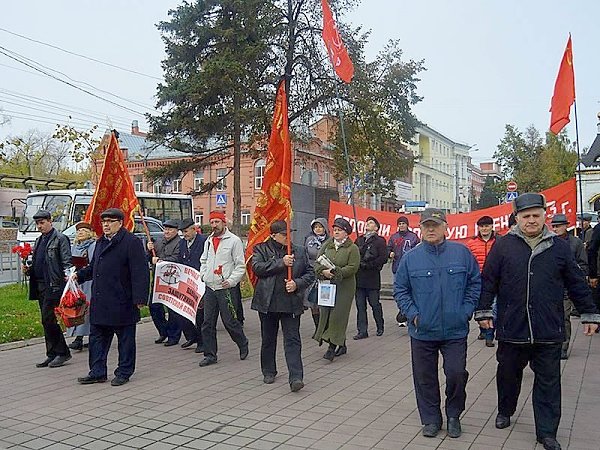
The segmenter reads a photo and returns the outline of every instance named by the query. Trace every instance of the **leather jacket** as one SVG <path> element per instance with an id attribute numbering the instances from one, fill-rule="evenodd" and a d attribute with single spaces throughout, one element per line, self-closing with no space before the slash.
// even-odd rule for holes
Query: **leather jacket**
<path id="1" fill-rule="evenodd" d="M 65 279 L 71 266 L 71 247 L 69 239 L 57 230 L 53 229 L 47 243 L 45 259 L 48 279 L 44 279 L 44 274 L 36 274 L 33 269 L 35 262 L 36 255 L 34 250 L 33 255 L 34 263 L 29 271 L 29 275 L 31 279 L 30 288 L 30 300 L 39 300 L 38 281 L 45 281 L 47 286 L 46 297 L 59 299 L 65 286 Z M 40 243 L 43 236 L 39 236 L 35 243 L 34 248 Z"/>

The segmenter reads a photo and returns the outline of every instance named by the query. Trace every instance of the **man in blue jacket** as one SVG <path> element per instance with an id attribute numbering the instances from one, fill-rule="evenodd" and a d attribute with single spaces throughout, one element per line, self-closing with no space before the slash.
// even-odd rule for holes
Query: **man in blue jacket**
<path id="1" fill-rule="evenodd" d="M 136 353 L 136 344 L 135 339 L 136 325 L 140 318 L 139 308 L 146 304 L 149 286 L 149 270 L 142 241 L 123 227 L 124 213 L 118 208 L 109 208 L 101 214 L 103 236 L 98 239 L 92 260 L 88 266 L 78 271 L 75 277 L 81 282 L 92 280 L 92 295 L 90 306 L 89 370 L 88 376 L 77 378 L 80 384 L 102 383 L 107 381 L 107 356 L 115 333 L 118 340 L 118 366 L 114 372 L 115 376 L 111 382 L 111 386 L 120 386 L 128 382 L 135 369 Z"/>
<path id="2" fill-rule="evenodd" d="M 591 292 L 566 240 L 549 231 L 545 225 L 546 213 L 546 203 L 543 195 L 536 193 L 525 193 L 515 199 L 513 205 L 517 223 L 502 239 L 498 240 L 490 252 L 483 270 L 483 287 L 475 318 L 484 329 L 493 326 L 492 303 L 497 298 L 496 336 L 498 341 L 497 356 L 498 364 L 496 378 L 498 397 L 498 413 L 495 423 L 496 428 L 502 429 L 510 426 L 510 418 L 515 413 L 522 382 L 524 368 L 529 363 L 534 372 L 533 405 L 537 441 L 547 450 L 560 450 L 561 446 L 556 439 L 561 413 L 560 359 L 562 345 L 565 338 L 563 301 L 565 289 L 580 313 L 586 336 L 593 334 L 600 319 L 592 300 Z"/>
<path id="3" fill-rule="evenodd" d="M 462 432 L 459 418 L 465 407 L 468 374 L 466 370 L 467 336 L 469 332 L 469 322 L 479 298 L 481 287 L 480 271 L 477 262 L 467 247 L 459 243 L 447 241 L 445 237 L 447 226 L 445 213 L 439 209 L 429 208 L 422 212 L 420 222 L 422 243 L 402 257 L 395 276 L 394 297 L 402 313 L 407 317 L 411 346 L 413 378 L 417 403 L 423 427 L 422 434 L 426 437 L 435 437 L 441 429 L 442 420 L 438 374 L 438 361 L 440 352 L 443 358 L 443 367 L 446 378 L 446 397 L 445 408 L 448 436 L 458 438 Z"/>

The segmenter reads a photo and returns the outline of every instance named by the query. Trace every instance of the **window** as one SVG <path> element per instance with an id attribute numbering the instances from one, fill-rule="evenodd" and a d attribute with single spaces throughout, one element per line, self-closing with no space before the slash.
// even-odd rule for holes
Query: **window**
<path id="1" fill-rule="evenodd" d="M 323 176 L 323 186 L 327 188 L 330 187 L 330 174 L 328 171 L 324 171 Z"/>
<path id="2" fill-rule="evenodd" d="M 134 178 L 134 190 L 137 192 L 139 192 L 143 190 L 143 182 L 142 184 L 143 179 L 142 175 L 135 175 Z"/>
<path id="3" fill-rule="evenodd" d="M 196 224 L 203 225 L 203 214 L 201 211 L 200 213 L 196 213 L 194 219 Z"/>
<path id="4" fill-rule="evenodd" d="M 160 181 L 156 181 L 153 185 L 153 193 L 162 193 L 162 187 Z"/>
<path id="5" fill-rule="evenodd" d="M 204 183 L 204 170 L 201 169 L 194 172 L 194 191 L 200 191 L 202 186 Z"/>
<path id="6" fill-rule="evenodd" d="M 179 193 L 183 192 L 181 190 L 182 180 L 180 179 L 177 179 L 173 180 L 172 188 L 172 192 L 175 193 Z"/>
<path id="7" fill-rule="evenodd" d="M 262 187 L 264 177 L 265 165 L 265 160 L 263 159 L 259 159 L 255 164 L 255 184 L 254 188 L 257 189 L 261 189 Z"/>
<path id="8" fill-rule="evenodd" d="M 217 191 L 225 191 L 227 187 L 226 184 L 226 177 L 227 171 L 226 167 L 221 169 L 217 169 L 216 172 L 216 184 L 215 186 Z"/>
<path id="9" fill-rule="evenodd" d="M 251 220 L 250 211 L 246 210 L 241 212 L 241 224 L 244 225 L 249 225 Z"/>

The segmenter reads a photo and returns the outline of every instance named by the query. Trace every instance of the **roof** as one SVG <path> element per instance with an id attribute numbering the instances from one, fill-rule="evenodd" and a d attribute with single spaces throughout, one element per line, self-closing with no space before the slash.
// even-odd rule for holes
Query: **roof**
<path id="1" fill-rule="evenodd" d="M 597 160 L 600 158 L 600 132 L 596 137 L 594 141 L 586 154 L 581 157 L 581 162 L 587 167 L 596 166 L 600 166 L 600 161 Z"/>
<path id="2" fill-rule="evenodd" d="M 151 160 L 156 159 L 175 158 L 190 157 L 189 153 L 182 152 L 171 149 L 163 145 L 158 145 L 146 139 L 146 137 L 123 132 L 119 132 L 119 144 L 122 149 L 128 149 L 128 159 L 146 159 Z"/>

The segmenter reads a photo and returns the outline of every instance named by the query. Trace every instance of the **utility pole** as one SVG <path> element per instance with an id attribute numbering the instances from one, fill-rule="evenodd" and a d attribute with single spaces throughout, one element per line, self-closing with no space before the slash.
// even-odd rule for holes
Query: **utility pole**
<path id="1" fill-rule="evenodd" d="M 457 156 L 456 163 L 455 179 L 456 191 L 456 213 L 460 213 L 460 192 L 459 179 L 460 181 L 459 174 L 459 160 Z"/>

